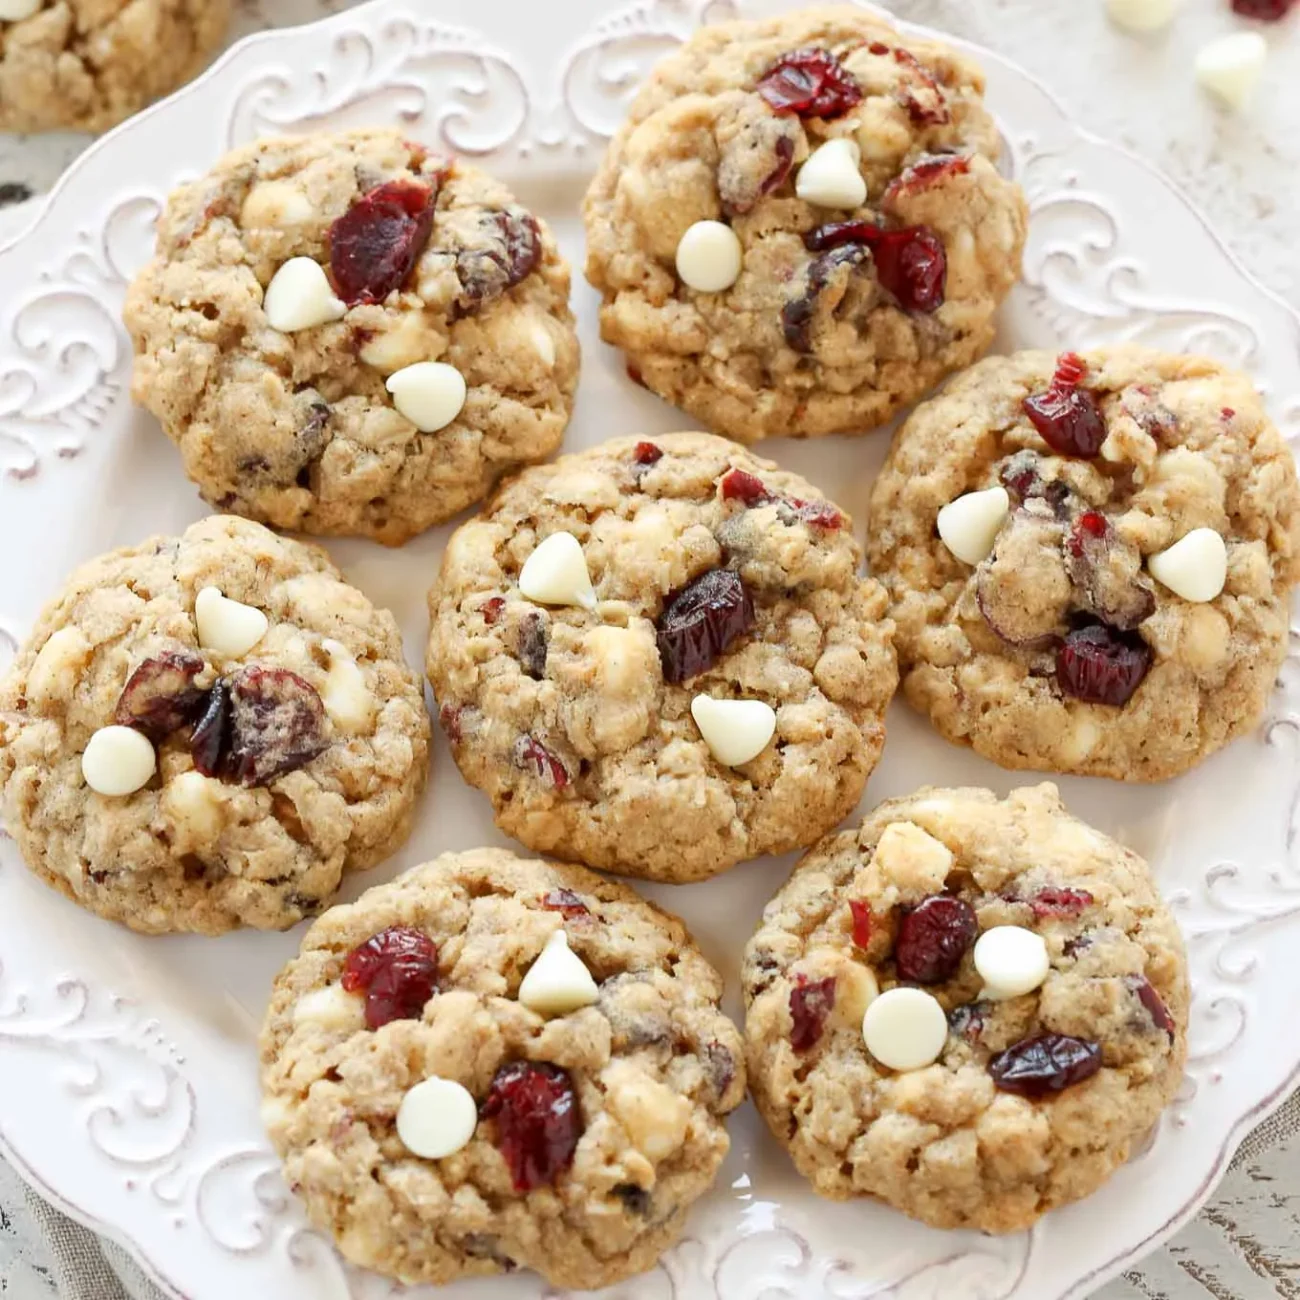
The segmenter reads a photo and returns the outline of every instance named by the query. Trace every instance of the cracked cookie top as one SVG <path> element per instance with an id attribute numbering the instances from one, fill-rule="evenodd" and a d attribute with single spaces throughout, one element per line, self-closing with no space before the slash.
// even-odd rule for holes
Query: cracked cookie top
<path id="1" fill-rule="evenodd" d="M 0 132 L 32 132 L 58 130 L 101 132 L 131 116 L 156 98 L 190 81 L 202 68 L 224 37 L 232 7 L 231 0 L 29 0 L 17 8 L 27 16 L 0 22 Z"/>
<path id="2" fill-rule="evenodd" d="M 814 8 L 759 21 L 707 25 L 657 67 L 635 100 L 586 197 L 587 277 L 603 296 L 602 337 L 626 351 L 632 376 L 717 431 L 746 442 L 772 435 L 812 436 L 872 430 L 913 401 L 944 375 L 973 361 L 993 342 L 995 310 L 1019 275 L 1027 212 L 1020 190 L 997 173 L 998 133 L 982 102 L 983 74 L 967 57 L 934 42 L 912 39 L 871 15 L 847 6 Z"/>
<path id="3" fill-rule="evenodd" d="M 704 878 L 745 859 L 810 843 L 854 807 L 884 744 L 883 715 L 897 680 L 883 590 L 859 575 L 860 552 L 847 517 L 807 482 L 713 435 L 676 433 L 647 440 L 624 438 L 525 472 L 503 485 L 480 514 L 451 537 L 430 602 L 428 669 L 453 753 L 466 780 L 488 793 L 502 828 L 531 847 L 620 872 L 673 881 Z"/>
<path id="4" fill-rule="evenodd" d="M 891 592 L 905 694 L 946 735 L 1000 764 L 1135 780 L 1161 780 L 1187 769 L 1257 723 L 1286 652 L 1291 588 L 1300 576 L 1300 495 L 1294 461 L 1246 377 L 1206 360 L 1121 346 L 1077 356 L 1032 352 L 983 361 L 918 409 L 900 430 L 873 492 L 868 533 L 870 568 Z"/>
<path id="5" fill-rule="evenodd" d="M 1185 1061 L 1189 992 L 1182 940 L 1143 860 L 1066 813 L 1054 786 L 1041 785 L 999 799 L 988 790 L 928 788 L 878 806 L 857 829 L 829 837 L 808 854 L 767 907 L 743 962 L 751 1093 L 775 1136 L 819 1193 L 837 1199 L 868 1194 L 936 1227 L 1020 1231 L 1047 1210 L 1092 1193 L 1130 1154 L 1175 1095 Z"/>
<path id="6" fill-rule="evenodd" d="M 320 549 L 277 537 L 257 523 L 214 516 L 175 538 L 159 538 L 93 560 L 76 571 L 46 610 L 0 686 L 0 783 L 4 820 L 32 871 L 90 910 L 144 932 L 193 931 L 216 934 L 239 925 L 284 929 L 317 912 L 333 896 L 345 871 L 375 866 L 405 842 L 427 773 L 429 726 L 418 681 L 404 661 L 396 621 L 348 585 Z"/>
<path id="7" fill-rule="evenodd" d="M 129 290 L 124 316 L 136 348 L 133 395 L 159 418 L 206 500 L 220 509 L 309 533 L 367 535 L 394 546 L 481 498 L 501 473 L 543 458 L 558 446 L 572 409 L 580 352 L 568 305 L 569 272 L 548 229 L 493 179 L 463 162 L 435 155 L 389 130 L 371 130 L 259 142 L 226 155 L 208 175 L 175 191 L 160 222 L 156 255 Z"/>
<path id="8" fill-rule="evenodd" d="M 717 1007 L 723 984 L 678 920 L 619 885 L 576 867 L 522 860 L 505 850 L 483 849 L 442 857 L 327 913 L 308 931 L 301 952 L 277 978 L 262 1037 L 263 1116 L 292 1187 L 350 1260 L 414 1284 L 533 1267 L 555 1287 L 600 1288 L 649 1268 L 680 1234 L 689 1206 L 709 1188 L 729 1146 L 723 1118 L 744 1099 L 741 1035 Z M 538 971 L 559 947 L 582 987 L 566 1001 L 554 999 L 566 976 L 548 977 L 549 1001 L 536 996 Z M 432 1091 L 440 1105 L 429 1111 L 421 1099 Z M 459 1108 L 464 1114 L 450 1130 L 446 1120 Z"/>

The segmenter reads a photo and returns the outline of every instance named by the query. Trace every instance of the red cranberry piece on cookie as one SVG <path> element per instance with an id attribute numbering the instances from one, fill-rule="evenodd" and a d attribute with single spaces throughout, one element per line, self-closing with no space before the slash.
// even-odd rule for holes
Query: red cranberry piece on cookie
<path id="1" fill-rule="evenodd" d="M 1062 693 L 1085 702 L 1121 706 L 1127 703 L 1148 673 L 1154 657 L 1150 647 L 1138 634 L 1121 632 L 1102 624 L 1091 624 L 1069 632 L 1058 649 L 1056 659 L 1056 679 Z"/>
<path id="2" fill-rule="evenodd" d="M 1098 1072 L 1102 1065 L 1102 1052 L 1098 1044 L 1062 1034 L 1048 1033 L 1020 1041 L 991 1059 L 988 1068 L 996 1087 L 1000 1090 L 1032 1099 L 1041 1099 L 1085 1080 Z"/>
<path id="3" fill-rule="evenodd" d="M 229 747 L 224 766 L 226 775 L 245 786 L 264 785 L 277 776 L 303 767 L 328 748 L 326 711 L 319 695 L 307 681 L 289 670 L 250 665 L 236 672 L 229 680 L 230 722 Z"/>
<path id="4" fill-rule="evenodd" d="M 1039 434 L 1052 449 L 1060 454 L 1090 459 L 1098 454 L 1107 435 L 1106 425 L 1095 396 L 1079 385 L 1086 372 L 1086 365 L 1077 354 L 1067 353 L 1060 357 L 1055 375 L 1047 389 L 1024 399 L 1023 409 Z"/>
<path id="5" fill-rule="evenodd" d="M 570 1166 L 583 1128 L 576 1092 L 568 1072 L 554 1064 L 517 1061 L 501 1067 L 494 1076 L 487 1099 L 481 1107 L 481 1117 L 496 1121 L 496 1144 L 505 1159 L 516 1191 L 527 1192 L 539 1187 L 553 1185 L 561 1173 Z"/>
<path id="6" fill-rule="evenodd" d="M 823 48 L 806 48 L 783 55 L 764 72 L 757 85 L 757 92 L 776 113 L 794 113 L 803 118 L 833 119 L 841 116 L 862 101 L 862 88 L 833 53 Z"/>
<path id="7" fill-rule="evenodd" d="M 895 943 L 895 964 L 901 979 L 920 984 L 935 984 L 944 982 L 956 974 L 966 953 L 978 935 L 978 923 L 973 908 L 963 900 L 949 894 L 937 894 L 926 898 L 905 913 L 900 923 Z"/>
<path id="8" fill-rule="evenodd" d="M 410 927 L 393 926 L 375 935 L 348 954 L 341 982 L 347 992 L 366 992 L 366 1025 L 373 1030 L 398 1019 L 418 1019 L 436 989 L 437 948 L 425 934 Z"/>
<path id="9" fill-rule="evenodd" d="M 834 1007 L 836 994 L 836 979 L 832 977 L 810 982 L 806 975 L 799 974 L 789 996 L 789 1007 L 792 1018 L 791 1044 L 795 1051 L 801 1053 L 811 1050 L 821 1038 L 827 1018 Z"/>
<path id="10" fill-rule="evenodd" d="M 162 653 L 143 661 L 129 677 L 117 704 L 114 718 L 117 724 L 135 728 L 157 744 L 173 732 L 194 722 L 206 706 L 207 692 L 194 685 L 194 680 L 205 668 L 205 659 L 193 651 L 182 649 Z"/>
<path id="11" fill-rule="evenodd" d="M 329 238 L 331 269 L 338 294 L 349 305 L 382 301 L 391 293 L 404 285 L 427 242 L 432 228 L 437 191 L 434 187 L 401 178 L 384 184 L 366 193 L 332 224 Z"/>
<path id="12" fill-rule="evenodd" d="M 670 598 L 657 623 L 657 639 L 665 680 L 675 683 L 685 681 L 712 666 L 737 639 L 747 634 L 755 624 L 755 611 L 751 595 L 739 575 L 732 570 L 714 569 L 705 573 Z"/>

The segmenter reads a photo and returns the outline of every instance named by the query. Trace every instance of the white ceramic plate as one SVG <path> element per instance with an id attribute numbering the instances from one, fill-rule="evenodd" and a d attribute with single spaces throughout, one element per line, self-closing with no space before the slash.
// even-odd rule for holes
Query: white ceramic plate
<path id="1" fill-rule="evenodd" d="M 0 667 L 72 565 L 96 553 L 185 525 L 204 512 L 169 443 L 127 400 L 130 348 L 117 319 L 127 280 L 151 250 L 151 223 L 167 190 L 254 134 L 397 120 L 411 135 L 482 158 L 554 225 L 575 267 L 584 259 L 577 200 L 632 86 L 654 60 L 700 22 L 781 8 L 780 0 L 562 0 L 440 0 L 384 0 L 310 28 L 263 35 L 237 48 L 199 82 L 104 140 L 77 163 L 26 233 L 0 255 Z M 1300 672 L 1293 656 L 1264 726 L 1187 777 L 1155 789 L 1066 780 L 1070 807 L 1150 858 L 1188 936 L 1195 989 L 1189 1077 L 1151 1142 L 1098 1196 L 1048 1217 L 1034 1232 L 1001 1239 L 933 1232 L 875 1204 L 832 1205 L 813 1199 L 747 1107 L 732 1120 L 733 1150 L 714 1193 L 693 1214 L 686 1239 L 650 1274 L 616 1291 L 629 1300 L 758 1300 L 762 1297 L 1046 1300 L 1083 1295 L 1185 1222 L 1209 1193 L 1243 1133 L 1300 1082 L 1293 990 L 1300 933 L 1300 872 L 1295 847 L 1300 789 Z M 81 1220 L 126 1244 L 169 1294 L 199 1300 L 366 1300 L 395 1293 L 384 1280 L 346 1270 L 288 1197 L 258 1123 L 254 1041 L 271 976 L 297 946 L 297 934 L 146 940 L 87 916 L 32 879 L 7 840 L 0 844 L 0 1147 L 40 1189 Z M 1207 351 L 1251 370 L 1289 438 L 1300 433 L 1300 318 L 1246 275 L 1184 199 L 1132 156 L 1081 133 L 1027 75 L 984 52 L 992 104 L 1005 129 L 1008 165 L 1030 194 L 1034 214 L 1025 281 L 1005 310 L 1002 347 L 1123 340 Z M 739 952 L 790 860 L 753 863 L 709 884 L 646 891 L 684 915 L 735 991 Z M 594 295 L 581 283 L 574 291 L 588 353 L 569 449 L 618 433 L 666 431 L 687 422 L 627 381 L 617 357 L 596 340 Z M 448 531 L 442 528 L 397 553 L 359 542 L 329 547 L 353 581 L 401 618 L 412 663 L 422 660 L 425 595 Z M 463 785 L 441 740 L 417 835 L 393 864 L 350 883 L 348 897 L 441 850 L 500 842 L 483 799 Z M 899 705 L 869 803 L 928 782 L 1014 786 L 1016 778 L 944 743 Z M 887 438 L 768 444 L 763 450 L 828 489 L 860 521 Z M 532 1274 L 447 1289 L 462 1300 L 543 1296 L 546 1288 Z"/>

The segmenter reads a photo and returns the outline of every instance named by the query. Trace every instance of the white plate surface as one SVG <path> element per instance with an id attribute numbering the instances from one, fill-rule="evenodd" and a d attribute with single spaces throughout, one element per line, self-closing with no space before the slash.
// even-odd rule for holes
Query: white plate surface
<path id="1" fill-rule="evenodd" d="M 310 28 L 266 34 L 235 49 L 205 78 L 107 138 L 80 160 L 26 233 L 0 254 L 0 666 L 74 563 L 158 531 L 176 532 L 204 512 L 169 443 L 127 400 L 130 347 L 117 320 L 127 280 L 150 252 L 151 224 L 168 189 L 207 168 L 224 149 L 262 133 L 398 121 L 410 135 L 483 159 L 553 224 L 575 268 L 583 263 L 578 198 L 637 78 L 699 22 L 784 7 L 780 0 L 560 0 L 382 0 Z M 747 1107 L 732 1119 L 733 1150 L 714 1193 L 695 1210 L 686 1239 L 650 1274 L 615 1291 L 628 1300 L 865 1300 L 1052 1300 L 1083 1295 L 1181 1225 L 1208 1195 L 1243 1133 L 1300 1082 L 1294 991 L 1300 941 L 1300 667 L 1292 656 L 1264 726 L 1188 776 L 1156 789 L 1064 780 L 1069 806 L 1149 857 L 1189 939 L 1195 995 L 1188 1080 L 1151 1142 L 1099 1195 L 1049 1217 L 1032 1232 L 1002 1239 L 934 1232 L 876 1205 L 816 1202 Z M 288 1197 L 258 1123 L 254 1040 L 272 975 L 297 946 L 298 934 L 145 940 L 82 913 L 28 876 L 9 841 L 0 842 L 0 1148 L 45 1192 L 80 1219 L 126 1244 L 169 1294 L 197 1300 L 367 1300 L 396 1293 L 384 1280 L 345 1269 Z M 1034 214 L 1024 282 L 1005 310 L 1001 347 L 1126 341 L 1206 351 L 1250 370 L 1290 440 L 1300 436 L 1300 318 L 1241 270 L 1189 203 L 1136 159 L 1075 129 L 1042 87 L 986 52 L 991 103 L 1005 129 L 1008 166 L 1029 192 Z M 791 860 L 756 862 L 708 884 L 646 891 L 684 915 L 735 993 L 739 951 Z M 627 381 L 617 357 L 596 340 L 594 294 L 581 282 L 574 288 L 587 355 L 570 450 L 619 433 L 667 431 L 687 422 Z M 399 615 L 412 664 L 423 658 L 424 598 L 448 531 L 442 528 L 395 553 L 357 541 L 329 546 L 353 582 Z M 927 782 L 985 784 L 1004 792 L 1021 780 L 943 742 L 899 705 L 867 805 Z M 462 784 L 442 740 L 415 838 L 393 863 L 349 884 L 347 898 L 440 850 L 500 842 L 483 799 Z M 860 521 L 887 439 L 770 442 L 763 450 L 824 487 Z M 543 1284 L 530 1275 L 447 1288 L 457 1300 L 545 1296 Z"/>

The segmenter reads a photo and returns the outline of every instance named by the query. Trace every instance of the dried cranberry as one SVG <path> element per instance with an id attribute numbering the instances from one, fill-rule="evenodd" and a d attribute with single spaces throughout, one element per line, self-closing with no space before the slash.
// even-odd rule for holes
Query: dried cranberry
<path id="1" fill-rule="evenodd" d="M 1026 449 L 1016 453 L 1005 461 L 1001 468 L 999 477 L 1003 485 L 1022 502 L 1034 499 L 1046 500 L 1058 518 L 1068 518 L 1068 507 L 1073 494 L 1067 483 L 1059 479 L 1044 479 L 1041 474 L 1041 457 L 1035 452 Z"/>
<path id="2" fill-rule="evenodd" d="M 906 168 L 888 186 L 883 197 L 884 204 L 889 207 L 902 197 L 911 195 L 931 185 L 940 179 L 969 173 L 972 156 L 961 154 L 934 154 L 924 156 Z"/>
<path id="3" fill-rule="evenodd" d="M 1106 538 L 1110 531 L 1109 523 L 1104 515 L 1096 511 L 1085 511 L 1078 518 L 1067 542 L 1072 553 L 1076 556 L 1083 556 L 1089 537 L 1096 539 Z"/>
<path id="4" fill-rule="evenodd" d="M 346 960 L 341 982 L 347 992 L 366 992 L 365 1015 L 367 1026 L 373 1030 L 399 1019 L 418 1019 L 436 989 L 438 951 L 436 946 L 424 933 L 410 927 L 393 926 L 375 935 L 350 952 Z"/>
<path id="5" fill-rule="evenodd" d="M 1056 373 L 1047 389 L 1024 399 L 1023 409 L 1044 441 L 1059 454 L 1090 458 L 1097 456 L 1107 435 L 1106 425 L 1095 397 L 1090 391 L 1077 387 L 1086 373 L 1086 365 L 1077 354 L 1067 353 L 1059 357 Z"/>
<path id="6" fill-rule="evenodd" d="M 513 759 L 516 766 L 535 775 L 561 790 L 570 784 L 570 775 L 562 761 L 545 746 L 530 735 L 521 735 L 514 745 Z"/>
<path id="7" fill-rule="evenodd" d="M 984 1029 L 984 1018 L 988 1007 L 982 1002 L 961 1004 L 948 1012 L 948 1020 L 951 1031 L 956 1035 L 971 1043 L 978 1041 Z"/>
<path id="8" fill-rule="evenodd" d="M 958 970 L 964 956 L 978 935 L 978 923 L 973 908 L 963 900 L 947 894 L 930 895 L 905 913 L 900 923 L 895 946 L 895 963 L 900 978 L 914 983 L 935 984 L 951 978 Z"/>
<path id="9" fill-rule="evenodd" d="M 783 509 L 788 511 L 796 518 L 813 526 L 835 531 L 844 525 L 844 517 L 836 507 L 825 501 L 808 502 L 798 498 L 789 497 L 782 500 Z"/>
<path id="10" fill-rule="evenodd" d="M 449 703 L 441 705 L 439 713 L 439 720 L 451 744 L 458 744 L 462 738 L 462 722 L 463 708 Z"/>
<path id="11" fill-rule="evenodd" d="M 682 682 L 708 669 L 725 653 L 732 643 L 749 632 L 755 624 L 755 612 L 752 598 L 739 574 L 727 569 L 714 569 L 705 573 L 670 597 L 657 623 L 657 641 L 665 680 L 674 683 Z"/>
<path id="12" fill-rule="evenodd" d="M 1047 1033 L 1020 1041 L 991 1059 L 988 1068 L 996 1087 L 1003 1091 L 1034 1099 L 1039 1099 L 1085 1080 L 1098 1072 L 1102 1065 L 1102 1052 L 1098 1044 L 1062 1034 Z"/>
<path id="13" fill-rule="evenodd" d="M 938 235 L 927 226 L 919 225 L 891 231 L 865 221 L 847 221 L 824 224 L 805 235 L 804 243 L 813 252 L 864 244 L 872 252 L 877 278 L 882 287 L 893 296 L 904 310 L 932 313 L 945 302 L 947 261 L 944 245 Z"/>
<path id="14" fill-rule="evenodd" d="M 115 717 L 116 724 L 137 729 L 157 744 L 173 732 L 194 722 L 207 701 L 207 692 L 193 684 L 194 680 L 205 668 L 204 657 L 183 649 L 167 651 L 144 660 L 129 677 L 116 706 Z"/>
<path id="15" fill-rule="evenodd" d="M 203 712 L 194 727 L 191 737 L 191 756 L 195 769 L 207 777 L 221 777 L 229 742 L 230 716 L 229 688 L 225 681 L 218 680 L 208 692 Z"/>
<path id="16" fill-rule="evenodd" d="M 905 83 L 898 92 L 898 99 L 914 123 L 923 126 L 946 124 L 951 120 L 946 98 L 936 78 L 908 49 L 896 48 L 894 54 L 896 62 L 913 72 L 915 84 Z"/>
<path id="17" fill-rule="evenodd" d="M 544 614 L 533 610 L 521 621 L 518 634 L 518 659 L 525 672 L 530 678 L 540 681 L 545 677 L 549 641 L 548 620 Z"/>
<path id="18" fill-rule="evenodd" d="M 828 119 L 838 118 L 862 101 L 863 93 L 856 79 L 845 69 L 836 55 L 823 48 L 805 48 L 782 56 L 761 75 L 756 90 L 776 113 L 796 113 L 802 118 L 816 117 Z"/>
<path id="19" fill-rule="evenodd" d="M 1156 1028 L 1165 1032 L 1172 1042 L 1176 1034 L 1176 1027 L 1173 1019 L 1160 995 L 1147 979 L 1141 976 L 1132 976 L 1126 981 L 1150 1016 Z"/>
<path id="20" fill-rule="evenodd" d="M 1064 557 L 1076 600 L 1081 608 L 1096 616 L 1105 624 L 1121 630 L 1132 630 L 1152 615 L 1157 605 L 1154 593 L 1141 577 L 1142 557 L 1133 544 L 1117 535 L 1104 515 L 1094 510 L 1085 510 L 1076 517 L 1064 543 Z"/>
<path id="21" fill-rule="evenodd" d="M 760 186 L 760 196 L 765 196 L 777 190 L 787 179 L 792 169 L 795 149 L 794 139 L 783 135 L 775 141 L 773 152 L 775 161 L 773 168 L 763 180 Z"/>
<path id="22" fill-rule="evenodd" d="M 570 920 L 590 914 L 589 909 L 578 894 L 566 888 L 561 888 L 547 892 L 542 898 L 542 907 L 547 910 L 557 911 Z"/>
<path id="23" fill-rule="evenodd" d="M 642 466 L 650 466 L 655 464 L 663 457 L 664 453 L 662 449 L 651 441 L 640 441 L 635 446 L 633 456 L 635 463 Z"/>
<path id="24" fill-rule="evenodd" d="M 1139 635 L 1121 632 L 1102 624 L 1091 624 L 1069 632 L 1056 653 L 1056 679 L 1062 692 L 1085 702 L 1122 706 L 1130 699 L 1150 669 L 1153 659 L 1153 651 Z"/>
<path id="25" fill-rule="evenodd" d="M 817 981 L 809 981 L 806 975 L 799 974 L 789 996 L 789 1008 L 792 1020 L 791 1044 L 795 1051 L 801 1053 L 809 1051 L 820 1039 L 827 1019 L 834 1006 L 836 994 L 836 981 L 833 976 Z"/>
<path id="26" fill-rule="evenodd" d="M 499 297 L 524 280 L 540 263 L 542 252 L 540 232 L 536 220 L 527 212 L 502 210 L 485 214 L 481 220 L 479 231 L 483 245 L 458 252 L 455 266 L 462 290 L 456 304 L 462 312 L 472 311 Z"/>
<path id="27" fill-rule="evenodd" d="M 245 786 L 265 785 L 275 777 L 304 766 L 327 749 L 325 708 L 319 695 L 309 683 L 291 671 L 251 665 L 240 670 L 229 679 L 230 703 L 230 736 L 223 774 Z"/>
<path id="28" fill-rule="evenodd" d="M 854 945 L 860 949 L 866 949 L 870 941 L 872 930 L 872 912 L 869 904 L 860 900 L 850 900 L 848 905 L 851 913 L 852 921 L 852 934 Z"/>
<path id="29" fill-rule="evenodd" d="M 329 237 L 331 268 L 336 289 L 345 303 L 379 302 L 404 285 L 427 242 L 433 225 L 437 188 L 404 179 L 388 182 L 368 192 L 332 224 Z"/>
<path id="30" fill-rule="evenodd" d="M 748 214 L 763 198 L 780 188 L 787 180 L 793 167 L 796 143 L 802 137 L 802 128 L 796 119 L 771 113 L 764 104 L 745 104 L 738 127 L 721 146 L 716 172 L 718 194 L 725 212 L 732 215 Z"/>
<path id="31" fill-rule="evenodd" d="M 1233 11 L 1242 16 L 1263 21 L 1278 21 L 1285 18 L 1297 0 L 1232 0 Z"/>
<path id="32" fill-rule="evenodd" d="M 1070 917 L 1079 915 L 1094 903 L 1093 895 L 1085 890 L 1066 887 L 1048 886 L 1040 889 L 1024 900 L 1031 908 L 1035 917 L 1041 919 L 1049 917 Z"/>
<path id="33" fill-rule="evenodd" d="M 812 328 L 819 300 L 840 267 L 847 267 L 850 271 L 866 261 L 869 252 L 863 244 L 849 243 L 842 246 L 832 247 L 810 263 L 807 272 L 804 293 L 786 303 L 782 309 L 782 330 L 787 344 L 796 351 L 805 353 L 812 352 Z"/>
<path id="34" fill-rule="evenodd" d="M 722 478 L 719 483 L 720 494 L 723 500 L 739 500 L 748 508 L 773 501 L 774 497 L 758 477 L 744 470 L 732 468 Z"/>
<path id="35" fill-rule="evenodd" d="M 735 1076 L 735 1062 L 731 1052 L 716 1041 L 711 1041 L 704 1046 L 704 1063 L 715 1095 L 721 1097 L 727 1092 Z"/>
<path id="36" fill-rule="evenodd" d="M 582 1130 L 577 1095 L 568 1072 L 554 1064 L 517 1061 L 498 1068 L 481 1109 L 481 1117 L 496 1120 L 496 1144 L 505 1159 L 516 1191 L 525 1192 L 554 1183 L 560 1174 L 571 1165 Z"/>
<path id="37" fill-rule="evenodd" d="M 496 624 L 506 604 L 505 597 L 491 597 L 481 605 L 479 609 L 485 623 L 490 626 Z"/>

